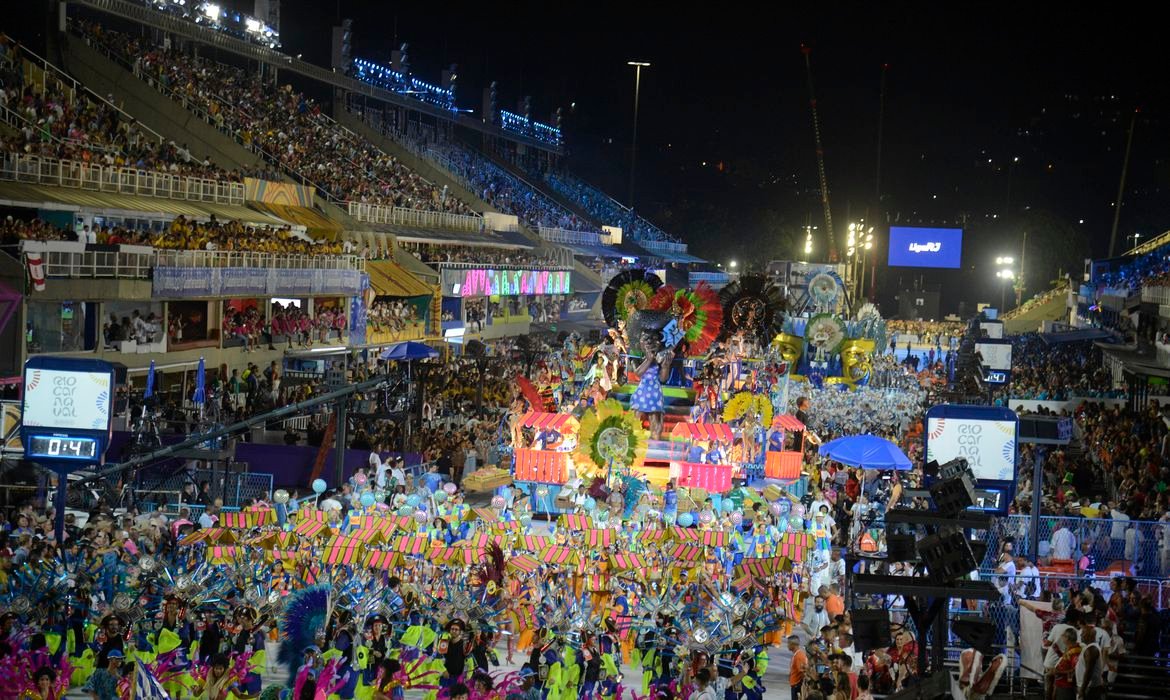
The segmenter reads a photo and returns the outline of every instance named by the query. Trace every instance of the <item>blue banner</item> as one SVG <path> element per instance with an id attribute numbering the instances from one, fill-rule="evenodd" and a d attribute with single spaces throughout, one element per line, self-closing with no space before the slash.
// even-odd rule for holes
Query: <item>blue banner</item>
<path id="1" fill-rule="evenodd" d="M 294 296 L 327 295 L 350 296 L 360 293 L 362 273 L 356 270 L 233 268 L 189 268 L 155 267 L 153 277 L 153 297 L 158 298 L 248 297 L 263 296 Z"/>
<path id="2" fill-rule="evenodd" d="M 220 271 L 220 294 L 235 297 L 243 297 L 267 294 L 270 286 L 269 279 L 269 270 L 254 268 L 225 268 Z"/>
<path id="3" fill-rule="evenodd" d="M 152 288 L 154 297 L 191 298 L 213 296 L 217 294 L 218 284 L 218 276 L 212 274 L 218 270 L 199 268 L 174 268 L 156 267 L 153 272 L 153 281 Z"/>
<path id="4" fill-rule="evenodd" d="M 359 283 L 358 292 L 350 298 L 349 341 L 350 345 L 366 345 L 366 338 L 368 314 L 366 303 L 366 298 L 370 285 L 369 276 L 364 273 L 359 273 Z"/>

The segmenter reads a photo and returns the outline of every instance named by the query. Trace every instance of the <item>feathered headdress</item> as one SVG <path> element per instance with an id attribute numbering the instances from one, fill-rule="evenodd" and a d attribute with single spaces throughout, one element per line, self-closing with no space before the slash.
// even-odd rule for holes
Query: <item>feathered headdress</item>
<path id="1" fill-rule="evenodd" d="M 278 620 L 280 633 L 282 640 L 278 660 L 294 671 L 300 665 L 305 649 L 318 644 L 318 634 L 323 632 L 327 628 L 332 607 L 332 586 L 324 584 L 318 584 L 297 591 L 288 596 L 286 604 Z"/>
<path id="2" fill-rule="evenodd" d="M 700 282 L 694 289 L 676 289 L 669 285 L 664 285 L 658 289 L 647 305 L 647 309 L 666 312 L 677 321 L 690 354 L 697 355 L 704 353 L 719 335 L 723 322 L 723 308 L 717 293 L 705 283 Z"/>

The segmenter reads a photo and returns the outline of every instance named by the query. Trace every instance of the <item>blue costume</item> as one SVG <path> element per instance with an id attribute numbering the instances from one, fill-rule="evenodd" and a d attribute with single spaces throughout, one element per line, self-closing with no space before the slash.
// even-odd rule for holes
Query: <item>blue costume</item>
<path id="1" fill-rule="evenodd" d="M 644 413 L 664 413 L 664 403 L 663 394 L 659 377 L 659 362 L 653 361 L 642 375 L 638 385 L 631 399 L 631 408 L 636 411 Z"/>

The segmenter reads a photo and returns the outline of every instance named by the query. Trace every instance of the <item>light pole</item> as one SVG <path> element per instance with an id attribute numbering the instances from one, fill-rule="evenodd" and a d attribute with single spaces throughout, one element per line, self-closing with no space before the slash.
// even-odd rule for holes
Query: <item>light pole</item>
<path id="1" fill-rule="evenodd" d="M 1006 288 L 1015 278 L 1015 271 L 1010 267 L 1014 262 L 1014 258 L 1010 256 L 1002 256 L 996 258 L 996 263 L 1001 269 L 997 270 L 996 275 L 1001 281 L 1001 302 L 999 312 L 1002 315 L 1005 311 L 1004 307 L 1006 303 Z"/>
<path id="2" fill-rule="evenodd" d="M 851 260 L 851 283 L 855 288 L 853 297 L 857 298 L 863 288 L 861 281 L 864 276 L 864 259 L 867 251 L 872 248 L 873 234 L 873 226 L 866 227 L 863 219 L 858 222 L 849 224 L 847 239 L 847 255 Z"/>
<path id="3" fill-rule="evenodd" d="M 640 89 L 640 75 L 642 68 L 649 68 L 651 63 L 643 61 L 628 61 L 627 65 L 635 67 L 635 91 L 634 114 L 632 144 L 630 170 L 630 178 L 628 202 L 629 207 L 633 210 L 634 206 L 635 174 L 636 166 L 637 132 Z"/>
<path id="4" fill-rule="evenodd" d="M 1136 249 L 1138 245 L 1138 239 L 1140 239 L 1141 235 L 1140 233 L 1135 233 L 1127 237 L 1127 240 L 1131 238 L 1133 239 L 1133 245 L 1130 250 Z"/>
<path id="5" fill-rule="evenodd" d="M 804 245 L 804 249 L 805 261 L 809 260 L 813 249 L 813 232 L 817 227 L 809 225 L 806 225 L 806 237 Z"/>

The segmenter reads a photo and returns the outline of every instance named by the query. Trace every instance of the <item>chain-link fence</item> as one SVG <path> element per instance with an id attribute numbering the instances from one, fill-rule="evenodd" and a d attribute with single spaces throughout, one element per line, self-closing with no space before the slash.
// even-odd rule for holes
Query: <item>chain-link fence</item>
<path id="1" fill-rule="evenodd" d="M 1054 516 L 1042 516 L 1039 523 L 1038 553 L 1041 559 L 1051 562 L 1066 560 L 1077 562 L 1085 554 L 1089 554 L 1097 572 L 1120 571 L 1130 575 L 1152 578 L 1170 578 L 1170 521 L 1143 521 Z M 980 568 L 991 569 L 996 567 L 1005 542 L 1011 541 L 1013 554 L 1026 555 L 1031 551 L 1029 515 L 998 517 L 986 532 L 987 552 Z"/>
<path id="2" fill-rule="evenodd" d="M 236 508 L 249 499 L 267 498 L 272 491 L 273 479 L 272 474 L 232 472 L 221 470 L 181 470 L 165 474 L 141 474 L 136 488 L 140 501 L 168 504 L 179 502 L 179 495 L 188 484 L 193 484 L 199 490 L 206 481 L 211 501 L 221 500 L 224 506 Z"/>

